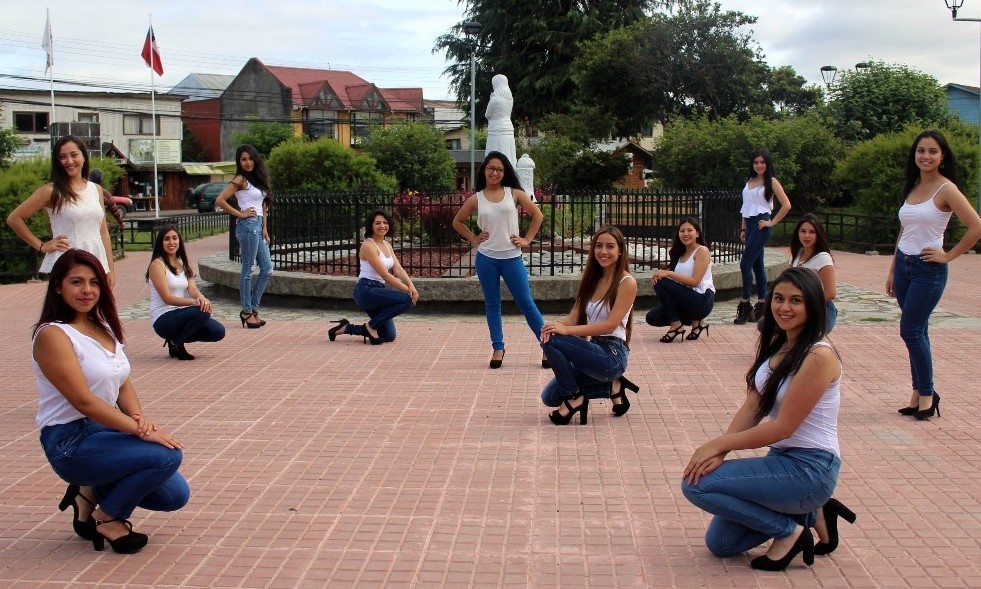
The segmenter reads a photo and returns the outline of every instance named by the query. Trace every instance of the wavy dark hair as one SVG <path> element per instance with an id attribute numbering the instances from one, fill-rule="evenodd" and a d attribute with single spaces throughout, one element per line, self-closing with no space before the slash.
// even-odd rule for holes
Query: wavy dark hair
<path id="1" fill-rule="evenodd" d="M 490 151 L 486 155 L 475 180 L 475 192 L 483 191 L 486 186 L 486 181 L 485 168 L 490 160 L 495 159 L 500 161 L 504 169 L 504 173 L 501 182 L 502 186 L 509 187 L 513 189 L 522 189 L 521 185 L 514 168 L 505 154 L 498 151 Z"/>
<path id="2" fill-rule="evenodd" d="M 151 257 L 151 265 L 155 259 L 160 258 L 170 271 L 174 274 L 178 274 L 178 269 L 170 264 L 168 257 L 164 251 L 163 246 L 164 237 L 168 233 L 172 231 L 176 233 L 179 239 L 179 243 L 176 254 L 183 264 L 185 275 L 189 278 L 193 278 L 195 275 L 190 265 L 186 252 L 184 240 L 176 226 L 172 225 L 168 225 L 161 228 L 156 235 L 153 246 Z M 147 283 L 149 280 L 149 265 L 145 276 Z"/>
<path id="3" fill-rule="evenodd" d="M 235 153 L 236 174 L 241 176 L 254 186 L 264 192 L 264 201 L 267 206 L 272 204 L 272 196 L 270 186 L 269 178 L 263 158 L 253 146 L 246 144 L 238 146 Z M 245 171 L 241 166 L 240 157 L 243 153 L 248 153 L 255 164 L 251 172 Z"/>
<path id="4" fill-rule="evenodd" d="M 83 156 L 83 165 L 80 177 L 88 179 L 89 175 L 89 155 L 84 143 L 75 136 L 67 135 L 56 142 L 52 148 L 52 159 L 49 180 L 53 186 L 49 206 L 54 211 L 58 211 L 67 203 L 73 203 L 78 200 L 79 194 L 75 192 L 71 185 L 71 181 L 60 160 L 60 151 L 67 143 L 74 143 Z"/>
<path id="5" fill-rule="evenodd" d="M 793 230 L 790 247 L 793 260 L 797 258 L 804 248 L 799 236 L 799 232 L 804 223 L 810 223 L 814 228 L 816 235 L 814 250 L 814 254 L 825 252 L 830 254 L 831 250 L 828 235 L 818 216 L 812 213 L 808 213 L 803 215 Z"/>
<path id="6" fill-rule="evenodd" d="M 590 242 L 589 256 L 586 262 L 573 307 L 578 309 L 576 320 L 577 325 L 587 325 L 586 306 L 591 299 L 603 274 L 603 269 L 595 258 L 595 246 L 598 239 L 601 235 L 608 234 L 612 236 L 616 242 L 620 251 L 620 256 L 616 263 L 615 276 L 622 276 L 630 272 L 629 258 L 625 238 L 619 229 L 609 224 L 600 228 L 593 236 Z M 602 298 L 610 310 L 612 309 L 616 301 L 619 285 L 619 280 L 614 280 Z M 628 344 L 632 331 L 632 317 L 633 309 L 628 314 L 626 330 Z"/>
<path id="7" fill-rule="evenodd" d="M 904 187 L 902 194 L 904 200 L 920 181 L 920 171 L 916 164 L 916 150 L 919 143 L 922 139 L 931 138 L 937 142 L 941 150 L 942 156 L 940 173 L 955 185 L 959 184 L 956 160 L 947 140 L 941 132 L 935 129 L 930 129 L 919 134 L 914 141 L 909 151 L 906 166 Z"/>
<path id="8" fill-rule="evenodd" d="M 764 194 L 768 201 L 773 200 L 774 194 L 772 183 L 774 175 L 772 157 L 769 151 L 764 148 L 754 151 L 749 160 L 749 172 L 747 181 L 757 176 L 753 166 L 753 161 L 758 157 L 762 157 L 766 166 L 763 179 L 763 185 L 765 189 Z"/>
<path id="9" fill-rule="evenodd" d="M 114 297 L 108 285 L 107 276 L 100 261 L 91 253 L 78 249 L 69 249 L 62 254 L 55 263 L 49 275 L 45 299 L 43 303 L 40 317 L 32 330 L 35 338 L 41 326 L 49 322 L 70 323 L 76 318 L 76 311 L 65 302 L 59 291 L 65 278 L 71 270 L 77 266 L 84 265 L 92 269 L 100 286 L 100 293 L 97 303 L 87 315 L 98 325 L 107 325 L 120 343 L 125 343 L 123 331 L 118 315 Z"/>
<path id="10" fill-rule="evenodd" d="M 778 352 L 787 341 L 786 332 L 778 326 L 772 312 L 772 299 L 777 285 L 785 282 L 792 284 L 802 292 L 806 313 L 806 320 L 804 328 L 792 347 L 781 359 L 760 391 L 761 399 L 757 417 L 762 418 L 769 414 L 775 403 L 780 383 L 797 372 L 814 344 L 822 340 L 826 333 L 826 305 L 823 286 L 816 272 L 808 268 L 791 267 L 779 275 L 765 300 L 765 312 L 760 330 L 756 357 L 746 376 L 746 382 L 749 390 L 756 390 L 755 375 L 760 366 Z"/>
<path id="11" fill-rule="evenodd" d="M 701 227 L 697 220 L 692 217 L 686 217 L 679 223 L 675 232 L 673 242 L 669 251 L 670 269 L 674 270 L 687 249 L 680 239 L 679 234 L 682 225 L 689 224 L 693 226 L 696 231 L 696 243 L 708 247 L 708 245 Z"/>
<path id="12" fill-rule="evenodd" d="M 373 227 L 372 227 L 376 217 L 380 215 L 385 218 L 389 225 L 389 231 L 385 237 L 395 237 L 395 227 L 393 219 L 389 213 L 380 209 L 377 209 L 372 211 L 366 216 L 364 226 L 364 238 L 367 239 L 371 238 L 373 234 Z"/>

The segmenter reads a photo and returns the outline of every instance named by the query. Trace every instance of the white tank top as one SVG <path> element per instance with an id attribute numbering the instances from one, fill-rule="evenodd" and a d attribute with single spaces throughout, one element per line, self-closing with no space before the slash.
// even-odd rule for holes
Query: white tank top
<path id="1" fill-rule="evenodd" d="M 747 183 L 742 192 L 742 205 L 740 213 L 743 218 L 748 218 L 763 214 L 772 212 L 772 202 L 766 198 L 764 184 L 751 189 Z"/>
<path id="2" fill-rule="evenodd" d="M 482 190 L 476 194 L 478 205 L 477 225 L 483 231 L 487 231 L 491 237 L 478 245 L 478 252 L 495 259 L 507 259 L 522 256 L 521 249 L 513 245 L 510 240 L 512 235 L 519 235 L 518 213 L 511 187 L 504 187 L 504 196 L 500 202 L 495 203 L 486 199 Z"/>
<path id="3" fill-rule="evenodd" d="M 78 199 L 73 203 L 65 202 L 57 212 L 49 208 L 44 209 L 48 215 L 53 236 L 64 235 L 68 237 L 72 248 L 86 251 L 96 256 L 101 261 L 104 271 L 109 272 L 109 266 L 101 231 L 102 224 L 105 220 L 105 210 L 101 191 L 98 186 L 91 182 L 87 182 L 86 186 L 78 195 Z M 50 273 L 56 261 L 65 252 L 61 251 L 50 251 L 45 254 L 39 272 Z"/>
<path id="4" fill-rule="evenodd" d="M 837 420 L 840 404 L 840 394 L 841 374 L 838 379 L 831 383 L 811 411 L 793 434 L 784 440 L 771 444 L 771 448 L 807 448 L 825 450 L 840 457 L 840 451 L 837 433 Z M 779 414 L 784 398 L 795 375 L 791 375 L 780 384 L 775 403 L 769 415 L 770 419 L 776 419 Z M 755 386 L 758 391 L 762 390 L 771 374 L 768 358 L 758 369 L 755 376 Z M 826 342 L 818 342 L 815 346 L 831 346 Z"/>
<path id="5" fill-rule="evenodd" d="M 188 289 L 189 282 L 183 269 L 176 275 L 170 270 L 161 258 L 157 258 L 152 262 L 161 264 L 165 270 L 165 278 L 168 292 L 173 296 L 180 297 L 191 298 Z M 180 306 L 170 305 L 165 302 L 151 281 L 150 286 L 150 304 L 151 324 L 167 312 L 181 308 Z"/>
<path id="6" fill-rule="evenodd" d="M 930 198 L 918 204 L 911 204 L 905 201 L 900 209 L 898 215 L 903 228 L 902 234 L 898 243 L 898 250 L 908 255 L 919 255 L 927 246 L 942 250 L 943 244 L 943 236 L 952 212 L 946 212 L 939 209 L 933 201 L 941 189 L 949 183 L 943 183 Z"/>
<path id="7" fill-rule="evenodd" d="M 586 308 L 587 324 L 595 324 L 606 320 L 609 316 L 611 310 L 604 299 L 596 301 L 587 301 Z M 600 336 L 615 336 L 625 341 L 627 321 L 633 306 L 631 306 L 621 320 L 615 329 L 610 333 Z M 631 276 L 628 274 L 622 278 L 619 284 Z"/>
<path id="8" fill-rule="evenodd" d="M 371 265 L 368 261 L 360 258 L 360 267 L 359 278 L 365 278 L 384 283 L 384 279 Z M 384 251 L 371 239 L 367 239 L 378 249 L 379 255 L 383 265 L 389 272 L 394 266 L 395 261 L 394 256 L 390 257 L 385 255 Z"/>
<path id="9" fill-rule="evenodd" d="M 699 249 L 706 246 L 699 246 L 685 261 L 679 260 L 675 267 L 674 271 L 682 276 L 693 277 L 695 268 L 695 255 Z M 712 262 L 710 256 L 710 262 L 701 280 L 693 289 L 696 293 L 703 294 L 709 290 L 715 291 L 712 273 Z"/>
<path id="10" fill-rule="evenodd" d="M 70 325 L 61 323 L 48 323 L 40 327 L 38 331 L 54 327 L 62 330 L 70 339 L 87 385 L 91 393 L 111 405 L 115 405 L 119 395 L 119 389 L 130 375 L 130 364 L 123 350 L 123 345 L 116 341 L 115 353 L 109 352 L 96 340 L 78 331 Z M 32 355 L 32 366 L 34 370 L 39 394 L 38 412 L 36 422 L 39 428 L 71 422 L 86 417 L 74 408 L 55 386 L 49 381 Z"/>
<path id="11" fill-rule="evenodd" d="M 245 211 L 253 207 L 257 212 L 257 217 L 263 217 L 263 201 L 265 197 L 265 193 L 252 185 L 246 179 L 246 188 L 236 191 L 235 195 L 239 206 L 239 210 Z"/>

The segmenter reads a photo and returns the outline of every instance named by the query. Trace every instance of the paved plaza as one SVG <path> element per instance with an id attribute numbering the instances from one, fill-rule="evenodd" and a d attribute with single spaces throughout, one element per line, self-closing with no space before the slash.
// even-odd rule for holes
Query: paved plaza
<path id="1" fill-rule="evenodd" d="M 753 571 L 747 563 L 763 549 L 725 560 L 710 556 L 702 540 L 708 517 L 689 504 L 680 493 L 680 474 L 694 447 L 724 431 L 744 394 L 744 374 L 752 358 L 756 332 L 751 326 L 734 326 L 735 301 L 719 301 L 701 341 L 660 344 L 662 331 L 642 324 L 645 309 L 636 309 L 628 377 L 642 387 L 626 417 L 613 418 L 608 402 L 591 404 L 588 425 L 553 426 L 537 396 L 551 373 L 540 368 L 540 350 L 520 317 L 506 318 L 507 355 L 502 370 L 487 369 L 490 347 L 482 316 L 408 315 L 398 321 L 398 341 L 374 348 L 351 336 L 326 341 L 327 320 L 357 313 L 264 307 L 268 325 L 256 331 L 240 328 L 237 302 L 227 294 L 214 305 L 228 336 L 219 344 L 188 344 L 195 362 L 171 360 L 148 320 L 147 253 L 132 253 L 115 265 L 133 380 L 148 417 L 185 440 L 184 472 L 193 488 L 191 502 L 178 513 L 135 512 L 135 529 L 150 534 L 150 544 L 135 556 L 95 551 L 72 533 L 70 516 L 55 509 L 65 487 L 43 458 L 34 421 L 38 396 L 29 362 L 31 326 L 37 319 L 45 284 L 0 285 L 0 354 L 4 359 L 0 429 L 0 504 L 0 588 L 172 588 L 465 587 L 892 588 L 981 587 L 981 430 L 978 426 L 981 257 L 969 254 L 956 261 L 931 330 L 942 416 L 921 423 L 895 413 L 909 398 L 909 368 L 894 302 L 881 295 L 890 257 L 837 253 L 840 320 L 831 337 L 844 361 L 840 430 L 843 464 L 836 496 L 859 515 L 855 525 L 842 524 L 842 545 L 807 568 L 799 558 L 783 573 Z M 224 250 L 227 234 L 189 244 L 194 259 Z"/>

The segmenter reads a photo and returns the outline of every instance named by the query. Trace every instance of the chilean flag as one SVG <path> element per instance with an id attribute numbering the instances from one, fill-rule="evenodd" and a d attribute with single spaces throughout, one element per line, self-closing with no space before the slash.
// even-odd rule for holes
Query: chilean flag
<path id="1" fill-rule="evenodd" d="M 141 55 L 147 66 L 152 68 L 159 76 L 163 76 L 163 68 L 152 27 L 152 25 L 148 30 L 147 36 L 143 47 Z"/>

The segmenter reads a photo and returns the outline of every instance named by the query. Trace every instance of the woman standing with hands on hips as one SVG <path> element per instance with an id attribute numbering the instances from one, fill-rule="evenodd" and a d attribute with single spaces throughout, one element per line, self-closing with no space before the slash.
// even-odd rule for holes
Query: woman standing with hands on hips
<path id="1" fill-rule="evenodd" d="M 241 307 L 240 318 L 243 327 L 258 328 L 267 323 L 259 318 L 260 303 L 273 268 L 269 248 L 269 235 L 267 227 L 268 212 L 271 198 L 268 176 L 263 159 L 254 147 L 242 144 L 236 150 L 236 175 L 229 184 L 216 199 L 216 206 L 237 218 L 235 234 L 238 241 L 241 260 L 240 289 L 240 299 Z M 258 279 L 252 284 L 252 268 L 257 263 L 259 267 Z M 231 205 L 228 201 L 233 196 L 237 199 L 238 209 Z"/>
<path id="2" fill-rule="evenodd" d="M 115 276 L 111 242 L 107 224 L 101 187 L 87 180 L 89 173 L 89 159 L 87 150 L 81 140 L 72 136 L 66 136 L 56 142 L 52 150 L 50 180 L 37 189 L 31 196 L 12 211 L 6 220 L 11 229 L 27 244 L 45 255 L 39 270 L 42 274 L 51 272 L 55 262 L 66 251 L 72 248 L 88 251 L 98 259 L 107 275 L 108 287 L 113 288 Z M 53 238 L 46 242 L 37 237 L 27 225 L 27 221 L 42 208 L 49 216 Z"/>
<path id="3" fill-rule="evenodd" d="M 915 139 L 908 155 L 903 193 L 904 201 L 898 214 L 902 226 L 897 243 L 896 252 L 886 280 L 886 293 L 896 297 L 901 310 L 900 333 L 907 347 L 911 368 L 913 392 L 908 405 L 898 409 L 899 413 L 923 420 L 939 414 L 940 397 L 934 389 L 932 355 L 928 333 L 929 317 L 942 296 L 948 276 L 948 263 L 973 247 L 981 237 L 981 219 L 957 186 L 958 177 L 955 158 L 944 136 L 937 130 L 927 130 Z M 967 229 L 959 242 L 948 253 L 943 250 L 943 235 L 953 212 Z"/>
<path id="4" fill-rule="evenodd" d="M 756 321 L 763 316 L 765 311 L 763 302 L 767 294 L 767 282 L 764 255 L 764 248 L 770 237 L 772 228 L 782 220 L 791 209 L 790 201 L 779 181 L 773 175 L 773 167 L 771 153 L 765 149 L 755 151 L 751 158 L 749 174 L 742 196 L 740 240 L 745 244 L 740 263 L 740 269 L 742 280 L 742 293 L 734 323 L 739 324 Z M 750 303 L 754 277 L 756 281 L 757 299 L 755 306 Z M 780 208 L 771 219 L 774 196 L 780 202 Z"/>
<path id="5" fill-rule="evenodd" d="M 531 244 L 541 225 L 544 215 L 521 188 L 517 175 L 507 157 L 500 152 L 492 151 L 487 154 L 476 178 L 476 194 L 468 198 L 453 219 L 453 228 L 478 249 L 475 266 L 485 301 L 485 312 L 492 343 L 493 353 L 489 365 L 491 369 L 501 368 L 505 354 L 500 283 L 503 279 L 533 333 L 538 341 L 544 320 L 531 295 L 529 280 L 522 256 L 522 248 Z M 524 238 L 519 234 L 518 206 L 532 218 Z M 472 233 L 465 222 L 477 212 L 479 234 Z"/>

